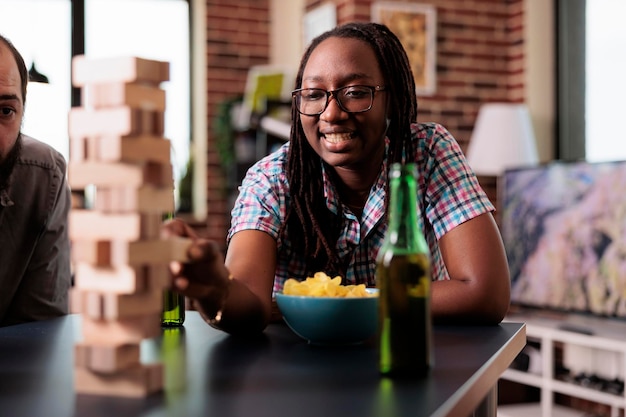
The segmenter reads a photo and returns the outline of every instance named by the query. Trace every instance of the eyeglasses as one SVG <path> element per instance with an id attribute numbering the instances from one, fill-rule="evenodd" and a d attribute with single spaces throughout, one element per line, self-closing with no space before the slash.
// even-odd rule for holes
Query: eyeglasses
<path id="1" fill-rule="evenodd" d="M 301 114 L 309 116 L 314 116 L 322 114 L 327 107 L 331 96 L 335 98 L 340 108 L 347 113 L 358 113 L 365 112 L 371 109 L 375 92 L 385 90 L 384 86 L 351 85 L 330 91 L 317 88 L 306 88 L 294 90 L 292 96 L 295 101 L 297 111 Z"/>

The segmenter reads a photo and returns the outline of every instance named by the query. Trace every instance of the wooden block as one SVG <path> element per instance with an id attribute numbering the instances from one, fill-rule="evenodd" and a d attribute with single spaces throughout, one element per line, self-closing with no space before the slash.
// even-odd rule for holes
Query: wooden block
<path id="1" fill-rule="evenodd" d="M 69 296 L 69 310 L 71 314 L 82 314 L 82 292 L 78 290 L 72 286 L 69 290 L 68 294 Z"/>
<path id="2" fill-rule="evenodd" d="M 167 265 L 172 261 L 184 262 L 188 260 L 187 251 L 191 243 L 191 239 L 179 237 L 171 237 L 167 239 L 159 239 L 132 241 L 117 240 L 105 241 L 81 240 L 73 241 L 71 254 L 73 263 L 86 263 L 95 266 L 104 266 L 113 267 L 125 265 L 133 266 L 150 265 Z"/>
<path id="3" fill-rule="evenodd" d="M 103 161 L 138 162 L 155 162 L 165 164 L 170 163 L 171 159 L 171 142 L 170 140 L 155 136 L 144 135 L 133 137 L 102 137 L 97 139 L 95 150 L 95 159 Z"/>
<path id="4" fill-rule="evenodd" d="M 142 128 L 141 132 L 147 132 L 157 136 L 163 136 L 165 129 L 165 116 L 164 112 L 155 111 L 151 111 L 141 110 L 142 120 Z"/>
<path id="5" fill-rule="evenodd" d="M 74 377 L 75 389 L 77 393 L 82 394 L 96 395 L 118 397 L 141 398 L 163 390 L 164 380 L 163 364 L 141 364 L 112 374 L 95 372 L 83 367 L 74 367 Z"/>
<path id="6" fill-rule="evenodd" d="M 140 163 L 151 162 L 165 164 L 169 164 L 171 160 L 171 141 L 157 136 L 141 135 L 143 136 L 103 136 L 87 138 L 70 138 L 70 162 L 92 161 Z"/>
<path id="7" fill-rule="evenodd" d="M 162 82 L 169 80 L 169 63 L 161 61 L 147 59 L 136 57 L 119 57 L 92 59 L 80 54 L 72 59 L 72 84 L 76 87 L 82 87 L 88 84 L 97 84 L 117 82 L 121 82 L 130 83 L 134 82 L 158 85 Z"/>
<path id="8" fill-rule="evenodd" d="M 91 210 L 72 210 L 69 216 L 69 232 L 71 240 L 112 240 L 116 239 L 129 240 L 133 241 L 142 238 L 141 231 L 141 215 L 137 213 L 113 214 L 103 214 L 99 212 Z"/>
<path id="9" fill-rule="evenodd" d="M 140 293 L 153 290 L 163 290 L 169 283 L 169 277 L 170 273 L 167 264 L 161 264 L 138 266 L 121 265 L 113 267 L 96 267 L 86 263 L 81 262 L 74 265 L 75 279 L 74 287 L 80 291 L 91 292 L 102 292 L 114 294 L 131 294 Z M 100 313 L 91 312 L 90 314 L 95 315 Z M 95 307 L 99 305 L 94 302 Z"/>
<path id="10" fill-rule="evenodd" d="M 69 220 L 69 230 L 70 240 L 74 241 L 93 240 L 99 241 L 108 240 L 120 240 L 135 241 L 144 239 L 147 240 L 159 238 L 162 221 L 162 214 L 158 213 L 148 213 L 144 214 L 138 213 L 105 214 L 94 210 L 83 210 L 79 209 L 70 211 Z"/>
<path id="11" fill-rule="evenodd" d="M 163 213 L 140 213 L 141 220 L 140 224 L 141 230 L 140 228 L 141 239 L 133 239 L 133 241 L 138 240 L 147 240 L 156 239 L 160 238 L 162 225 L 163 225 Z"/>
<path id="12" fill-rule="evenodd" d="M 71 195 L 71 208 L 74 209 L 79 209 L 84 208 L 85 204 L 85 198 L 84 193 L 80 190 L 72 190 Z"/>
<path id="13" fill-rule="evenodd" d="M 74 240 L 71 244 L 71 250 L 70 252 L 72 264 L 75 264 L 81 262 L 101 267 L 110 266 L 114 266 L 111 262 L 111 246 L 113 241 L 81 240 Z"/>
<path id="14" fill-rule="evenodd" d="M 70 161 L 75 162 L 83 161 L 89 159 L 90 147 L 87 138 L 79 137 L 81 138 L 70 138 L 69 142 L 70 148 L 69 153 L 70 157 Z"/>
<path id="15" fill-rule="evenodd" d="M 134 109 L 128 106 L 124 106 L 95 110 L 79 107 L 75 107 L 70 110 L 68 122 L 68 130 L 70 138 L 85 138 L 89 137 L 145 135 L 162 136 L 164 131 L 164 117 L 163 112 Z"/>
<path id="16" fill-rule="evenodd" d="M 138 112 L 127 106 L 97 111 L 79 107 L 70 108 L 68 123 L 68 131 L 70 138 L 74 138 L 78 139 L 106 135 L 113 135 L 122 136 L 126 135 L 137 134 L 139 130 L 139 125 L 137 117 L 132 116 Z"/>
<path id="17" fill-rule="evenodd" d="M 161 314 L 163 310 L 163 291 L 166 286 L 162 285 L 156 286 L 157 279 L 150 281 L 150 288 L 147 292 L 134 294 L 100 294 L 103 306 L 103 318 L 109 320 L 117 320 L 140 315 Z"/>
<path id="18" fill-rule="evenodd" d="M 117 187 L 98 187 L 95 200 L 94 209 L 107 213 L 139 212 L 142 213 L 163 213 L 174 212 L 175 208 L 174 195 L 174 187 L 160 188 L 148 185 L 137 188 L 123 186 Z"/>
<path id="19" fill-rule="evenodd" d="M 164 90 L 150 85 L 134 83 L 118 83 L 94 84 L 86 86 L 83 90 L 83 106 L 98 109 L 110 107 L 128 106 L 132 108 L 154 111 L 164 112 L 166 107 L 166 94 Z"/>
<path id="20" fill-rule="evenodd" d="M 68 165 L 68 183 L 72 189 L 83 189 L 89 185 L 102 186 L 115 186 L 132 187 L 137 188 L 143 185 L 152 185 L 158 187 L 168 187 L 173 188 L 173 173 L 171 164 L 163 164 L 151 162 L 140 164 L 117 162 L 107 162 L 89 161 L 75 162 L 71 161 Z"/>
<path id="21" fill-rule="evenodd" d="M 81 316 L 82 328 L 82 342 L 86 344 L 112 344 L 139 343 L 144 339 L 158 337 L 161 333 L 161 312 L 147 315 L 131 317 L 118 320 L 106 321 L 108 320 L 93 320 L 86 316 Z"/>
<path id="22" fill-rule="evenodd" d="M 91 266 L 102 267 L 113 266 L 111 262 L 112 257 L 111 254 L 111 249 L 112 241 L 101 241 L 92 240 L 88 241 L 76 241 L 72 242 L 71 257 L 73 263 L 84 262 L 93 265 Z"/>
<path id="23" fill-rule="evenodd" d="M 124 265 L 113 267 L 97 267 L 82 262 L 74 264 L 74 287 L 78 290 L 85 292 L 104 292 L 118 294 L 131 294 L 145 291 L 149 288 L 147 268 Z M 87 300 L 87 305 L 94 306 L 93 308 L 99 308 L 99 304 L 90 303 Z M 89 314 L 94 315 L 93 311 Z"/>
<path id="24" fill-rule="evenodd" d="M 166 239 L 144 240 L 132 242 L 127 242 L 127 247 L 124 247 L 124 242 L 116 242 L 114 249 L 114 258 L 119 262 L 138 265 L 147 264 L 155 265 L 160 264 L 168 264 L 172 261 L 187 262 L 188 258 L 187 252 L 191 244 L 191 240 L 187 238 L 175 237 L 171 237 Z"/>
<path id="25" fill-rule="evenodd" d="M 73 240 L 71 243 L 71 249 L 70 253 L 72 265 L 81 262 L 93 265 L 94 266 L 113 266 L 111 263 L 111 252 L 110 248 L 112 241 L 80 240 Z"/>
<path id="26" fill-rule="evenodd" d="M 163 305 L 163 287 L 158 288 L 149 284 L 150 289 L 144 292 L 129 294 L 119 294 L 108 292 L 101 292 L 83 291 L 81 288 L 79 292 L 75 297 L 78 310 L 85 316 L 95 320 L 117 320 L 135 316 L 152 314 L 161 312 Z"/>
<path id="27" fill-rule="evenodd" d="M 105 373 L 115 373 L 134 366 L 140 365 L 140 343 L 123 344 L 89 345 L 82 343 L 77 343 L 74 347 L 75 366 L 85 368 L 94 372 Z"/>

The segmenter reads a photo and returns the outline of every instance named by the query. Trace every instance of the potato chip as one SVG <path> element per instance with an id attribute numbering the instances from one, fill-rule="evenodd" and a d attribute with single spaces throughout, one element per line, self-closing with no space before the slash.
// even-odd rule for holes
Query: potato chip
<path id="1" fill-rule="evenodd" d="M 316 272 L 313 277 L 308 277 L 303 281 L 299 281 L 291 277 L 285 281 L 283 288 L 283 294 L 288 295 L 322 297 L 342 297 L 346 298 L 355 297 L 371 297 L 376 295 L 368 292 L 364 284 L 351 285 L 341 285 L 341 277 L 339 276 L 332 278 L 323 272 Z"/>

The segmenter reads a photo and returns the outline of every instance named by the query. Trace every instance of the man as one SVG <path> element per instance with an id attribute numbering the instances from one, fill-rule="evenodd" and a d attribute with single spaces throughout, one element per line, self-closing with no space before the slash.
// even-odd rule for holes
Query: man
<path id="1" fill-rule="evenodd" d="M 0 326 L 4 326 L 59 316 L 68 313 L 68 291 L 71 284 L 70 251 L 67 220 L 70 207 L 70 191 L 66 181 L 66 164 L 62 155 L 47 145 L 25 135 L 20 131 L 24 114 L 28 76 L 23 58 L 8 39 L 0 35 Z"/>

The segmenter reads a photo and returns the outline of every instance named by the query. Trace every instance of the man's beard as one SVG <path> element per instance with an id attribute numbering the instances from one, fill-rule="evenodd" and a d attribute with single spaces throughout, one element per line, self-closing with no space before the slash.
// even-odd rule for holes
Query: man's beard
<path id="1" fill-rule="evenodd" d="M 22 145 L 22 137 L 20 131 L 14 145 L 7 155 L 2 159 L 0 161 L 0 192 L 8 190 L 10 183 L 11 175 L 19 157 L 21 153 Z"/>

